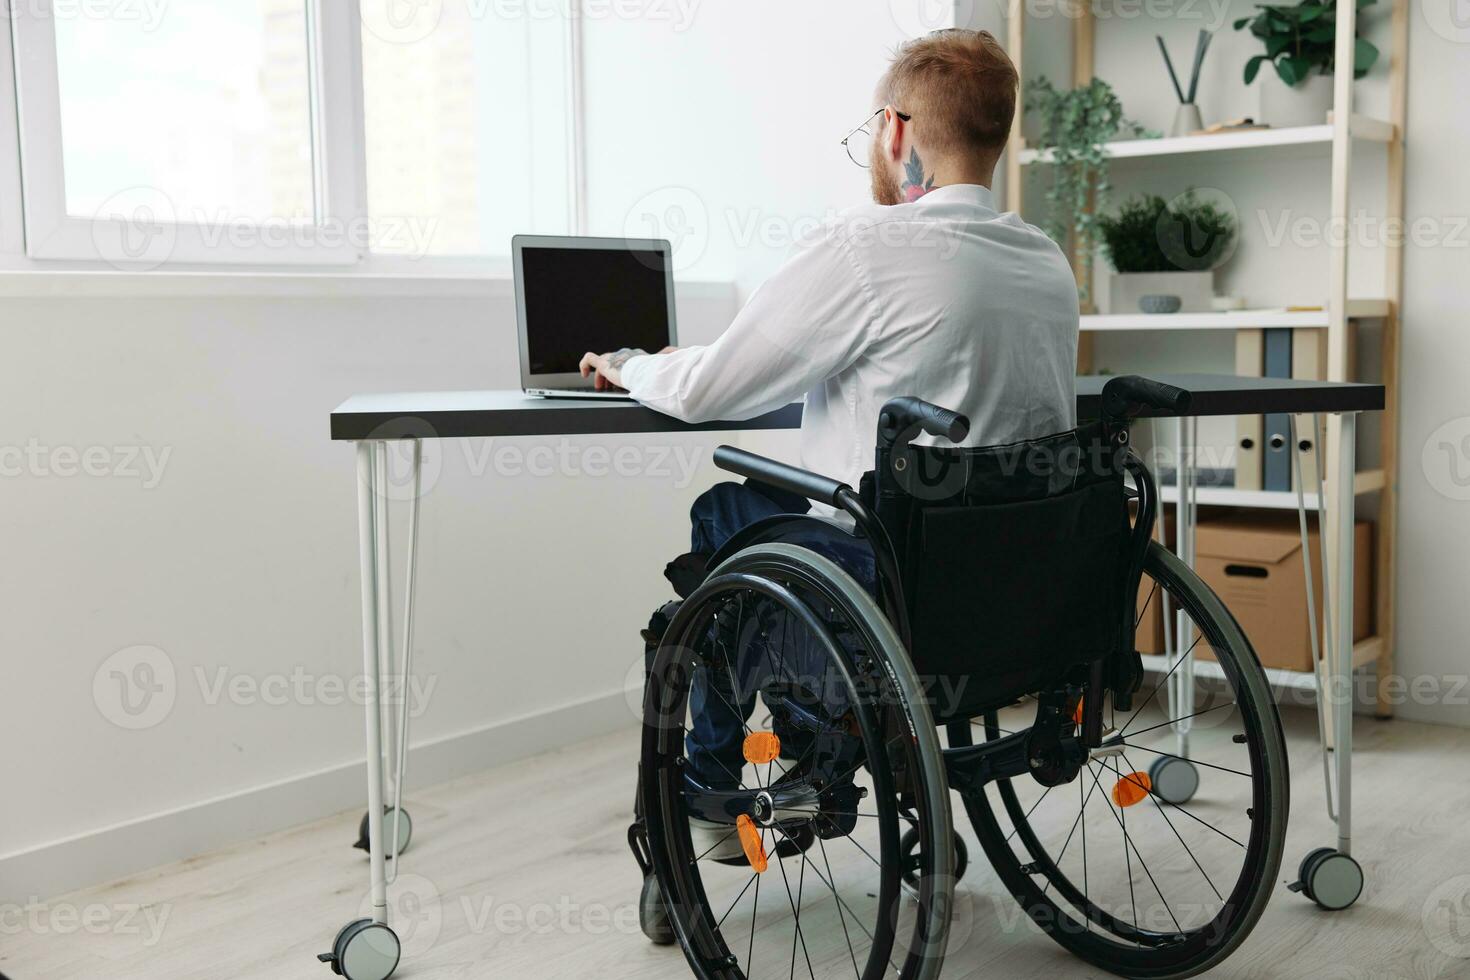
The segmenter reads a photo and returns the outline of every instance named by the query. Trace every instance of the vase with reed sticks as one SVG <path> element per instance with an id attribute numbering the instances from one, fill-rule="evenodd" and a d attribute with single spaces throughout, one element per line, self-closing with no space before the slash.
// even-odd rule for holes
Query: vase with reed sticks
<path id="1" fill-rule="evenodd" d="M 1195 100 L 1198 93 L 1198 85 L 1203 62 L 1213 36 L 1211 32 L 1201 30 L 1198 35 L 1190 80 L 1187 92 L 1180 82 L 1162 36 L 1155 36 L 1175 91 L 1180 103 L 1176 111 L 1170 133 L 1174 137 L 1187 136 L 1204 129 L 1203 119 Z"/>

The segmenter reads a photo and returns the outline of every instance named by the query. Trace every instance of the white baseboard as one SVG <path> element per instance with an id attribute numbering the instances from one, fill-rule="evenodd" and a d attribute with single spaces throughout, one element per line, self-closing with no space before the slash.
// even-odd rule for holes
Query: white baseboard
<path id="1" fill-rule="evenodd" d="M 339 765 L 0 856 L 0 905 L 45 899 L 112 880 L 358 807 L 365 809 L 365 760 L 360 758 Z M 637 720 L 624 691 L 618 690 L 411 746 L 408 787 L 431 785 L 630 726 Z"/>

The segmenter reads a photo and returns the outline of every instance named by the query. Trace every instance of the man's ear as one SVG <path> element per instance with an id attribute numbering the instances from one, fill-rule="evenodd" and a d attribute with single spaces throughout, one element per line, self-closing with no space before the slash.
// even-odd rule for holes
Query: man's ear
<path id="1" fill-rule="evenodd" d="M 898 162 L 902 160 L 902 151 L 907 125 L 892 106 L 887 106 L 885 110 L 884 143 L 884 151 L 891 162 Z"/>

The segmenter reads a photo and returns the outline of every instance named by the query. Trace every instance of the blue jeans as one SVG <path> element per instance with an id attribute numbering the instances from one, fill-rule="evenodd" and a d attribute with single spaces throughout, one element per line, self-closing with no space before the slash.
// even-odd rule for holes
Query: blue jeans
<path id="1" fill-rule="evenodd" d="M 744 762 L 742 749 L 746 723 L 754 711 L 757 692 L 772 679 L 772 668 L 780 662 L 782 673 L 791 676 L 814 676 L 823 655 L 781 627 L 755 621 L 747 623 L 743 635 L 726 637 L 735 648 L 735 678 L 727 671 L 697 670 L 691 684 L 690 701 L 692 720 L 686 743 L 686 755 L 694 777 L 711 789 L 737 789 Z M 781 514 L 806 514 L 810 508 L 809 500 L 756 484 L 720 483 L 699 497 L 691 508 L 691 551 L 710 556 L 741 530 L 759 520 Z M 858 540 L 834 542 L 830 534 L 812 542 L 815 549 L 838 561 L 871 590 L 876 579 L 871 553 Z M 779 711 L 774 726 L 789 751 L 801 755 L 806 732 L 784 732 Z M 774 639 L 769 650 L 760 633 L 784 639 L 783 648 Z"/>

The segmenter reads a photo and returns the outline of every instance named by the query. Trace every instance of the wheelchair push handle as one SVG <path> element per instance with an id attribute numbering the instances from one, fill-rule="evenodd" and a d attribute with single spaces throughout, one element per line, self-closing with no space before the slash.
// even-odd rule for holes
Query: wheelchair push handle
<path id="1" fill-rule="evenodd" d="M 879 430 L 880 440 L 890 447 L 904 430 L 916 426 L 926 433 L 945 438 L 957 444 L 968 436 L 970 426 L 969 420 L 963 415 L 912 396 L 903 396 L 891 399 L 884 405 L 880 413 Z"/>
<path id="2" fill-rule="evenodd" d="M 851 488 L 836 480 L 727 445 L 722 445 L 715 450 L 714 461 L 719 468 L 784 491 L 835 507 L 841 507 L 839 497 L 844 491 L 851 495 Z"/>
<path id="3" fill-rule="evenodd" d="M 1113 378 L 1104 386 L 1102 397 L 1102 413 L 1105 418 L 1120 419 L 1131 418 L 1145 408 L 1161 411 L 1171 415 L 1184 415 L 1188 410 L 1192 400 L 1191 392 L 1175 386 L 1134 375 L 1126 375 Z"/>

